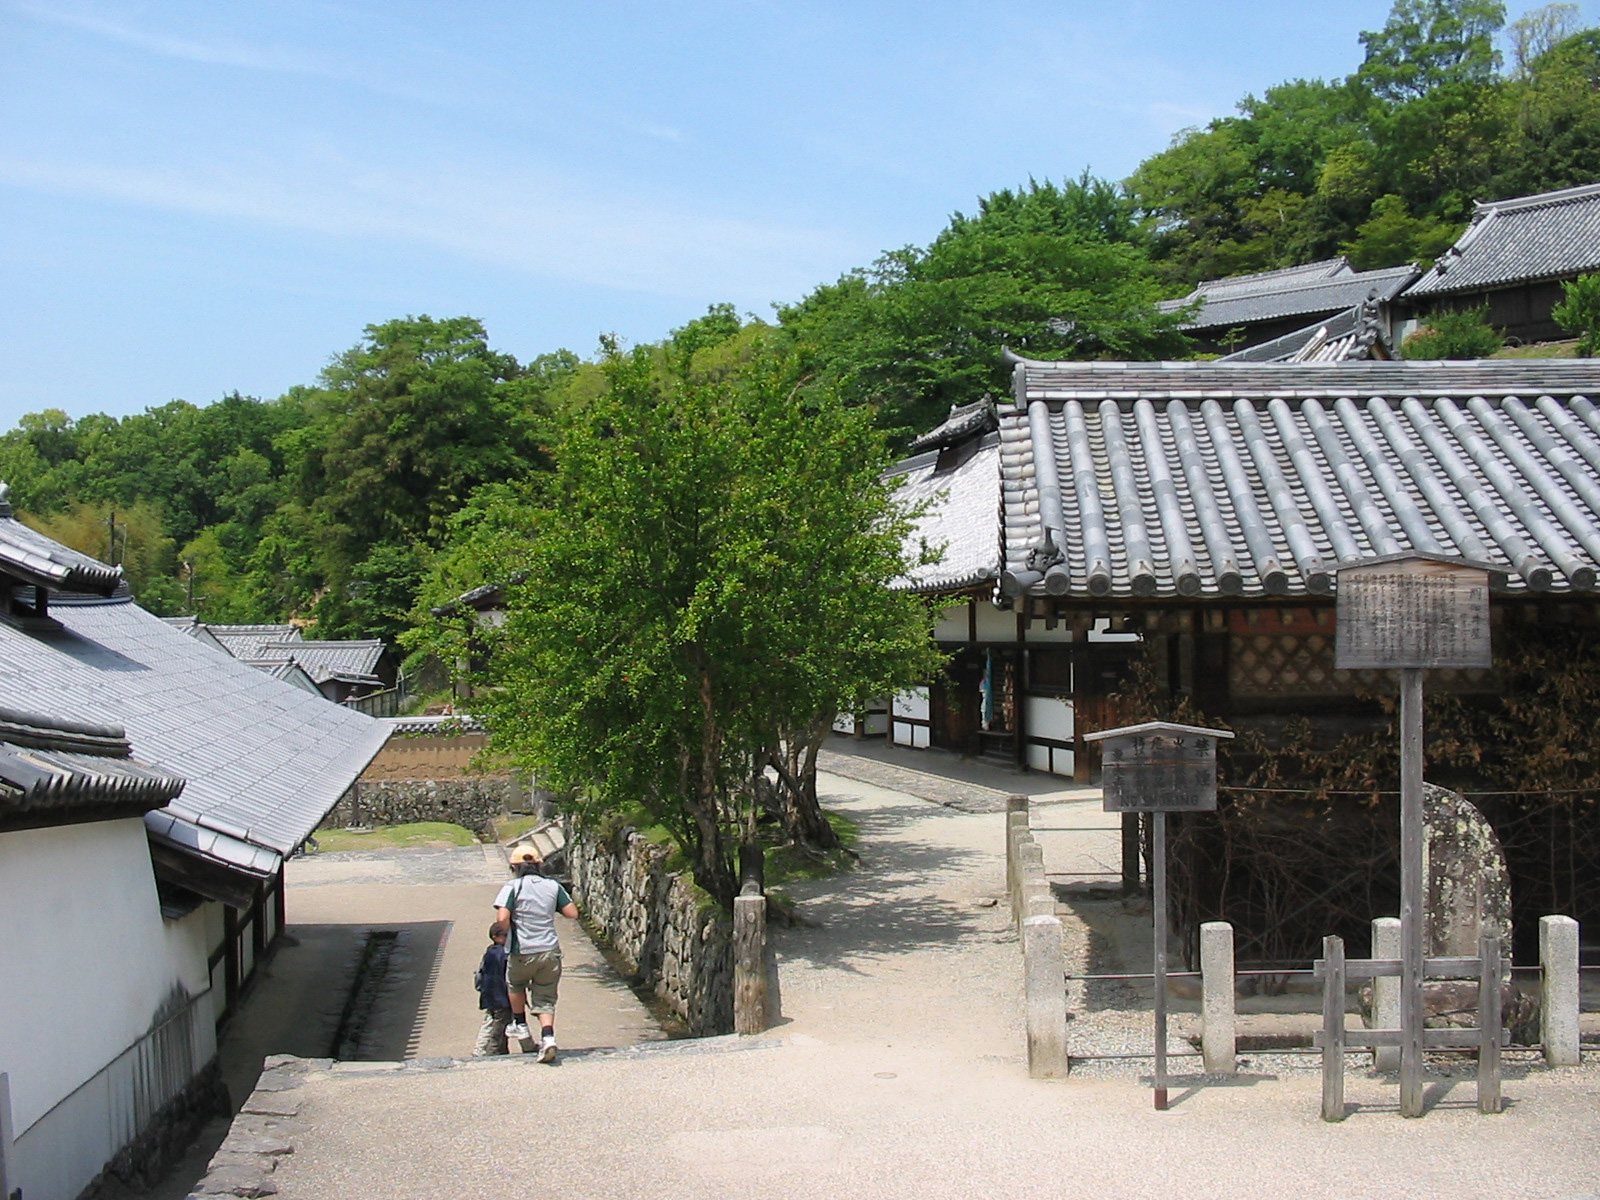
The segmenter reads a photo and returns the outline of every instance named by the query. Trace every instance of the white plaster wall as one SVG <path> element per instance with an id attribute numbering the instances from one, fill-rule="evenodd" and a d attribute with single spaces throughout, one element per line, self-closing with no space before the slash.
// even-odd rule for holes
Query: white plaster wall
<path id="1" fill-rule="evenodd" d="M 934 627 L 933 636 L 936 641 L 945 642 L 967 642 L 969 638 L 968 604 L 963 602 L 944 610 Z"/>
<path id="2" fill-rule="evenodd" d="M 897 694 L 892 701 L 892 718 L 904 717 L 927 721 L 929 714 L 928 689 L 918 688 L 911 691 Z M 910 746 L 914 748 L 926 748 L 929 744 L 929 729 L 924 725 L 914 725 L 896 720 L 891 720 L 891 744 Z"/>
<path id="3" fill-rule="evenodd" d="M 976 605 L 976 621 L 978 640 L 989 642 L 1014 642 L 1016 638 L 1017 616 L 1015 612 L 997 609 L 992 603 L 981 602 Z"/>
<path id="4" fill-rule="evenodd" d="M 1052 696 L 1026 696 L 1024 700 L 1025 707 L 1025 727 L 1029 736 L 1071 741 L 1074 731 L 1074 712 L 1070 701 Z M 1030 744 L 1027 749 L 1027 757 L 1030 768 L 1062 775 L 1072 775 L 1074 756 L 1070 750 L 1055 749 Z"/>
<path id="5" fill-rule="evenodd" d="M 61 1100 L 148 1032 L 159 1009 L 178 991 L 194 996 L 207 986 L 203 940 L 180 923 L 170 929 L 161 916 L 143 821 L 129 819 L 0 834 L 0 957 L 6 985 L 0 991 L 0 1069 L 9 1074 L 15 1134 L 19 1137 Z"/>

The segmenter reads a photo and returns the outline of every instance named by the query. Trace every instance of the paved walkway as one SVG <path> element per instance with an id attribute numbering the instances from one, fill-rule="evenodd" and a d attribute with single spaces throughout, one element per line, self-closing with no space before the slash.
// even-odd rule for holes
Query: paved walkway
<path id="1" fill-rule="evenodd" d="M 1509 1111 L 1489 1119 L 1474 1112 L 1471 1082 L 1430 1084 L 1428 1117 L 1408 1122 L 1395 1115 L 1393 1086 L 1354 1077 L 1346 1090 L 1355 1114 L 1338 1126 L 1319 1120 L 1319 1079 L 1313 1071 L 1246 1074 L 1225 1087 L 1177 1075 L 1172 1111 L 1156 1114 L 1136 1066 L 1119 1075 L 1046 1083 L 1027 1079 L 1020 1011 L 1018 952 L 1003 902 L 1002 818 L 914 795 L 943 786 L 901 776 L 884 785 L 830 773 L 822 782 L 827 805 L 845 810 L 861 825 L 861 870 L 839 880 L 790 888 L 808 924 L 776 932 L 783 1022 L 763 1037 L 649 1043 L 615 991 L 563 992 L 563 1059 L 553 1067 L 518 1058 L 471 1062 L 430 1056 L 456 1033 L 434 1040 L 435 1010 L 473 956 L 456 948 L 479 938 L 452 930 L 410 1063 L 276 1062 L 235 1129 L 236 1145 L 293 1144 L 271 1180 L 285 1199 L 502 1197 L 508 1190 L 578 1200 L 841 1197 L 921 1200 L 989 1193 L 1095 1198 L 1173 1194 L 1190 1199 L 1266 1192 L 1307 1197 L 1594 1197 L 1600 1187 L 1600 1069 L 1512 1071 L 1505 1085 Z M 297 879 L 294 903 L 354 918 L 361 886 Z M 420 898 L 415 908 L 381 914 L 422 928 L 437 918 Z M 461 902 L 476 934 L 489 875 Z M 1040 788 L 1036 798 L 1070 815 L 1093 806 Z M 998 775 L 984 784 L 1003 797 L 1011 780 Z M 874 768 L 829 762 L 860 776 Z"/>

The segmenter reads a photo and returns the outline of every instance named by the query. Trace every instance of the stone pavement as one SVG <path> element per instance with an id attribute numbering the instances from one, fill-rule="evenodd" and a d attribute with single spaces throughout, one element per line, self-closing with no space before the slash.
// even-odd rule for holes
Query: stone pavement
<path id="1" fill-rule="evenodd" d="M 859 1197 L 929 1200 L 985 1193 L 1095 1198 L 1177 1193 L 1189 1199 L 1264 1192 L 1311 1197 L 1576 1197 L 1600 1195 L 1600 1069 L 1508 1071 L 1505 1114 L 1478 1116 L 1470 1082 L 1431 1082 L 1426 1118 L 1408 1122 L 1395 1115 L 1393 1085 L 1355 1076 L 1346 1087 L 1354 1115 L 1337 1126 L 1319 1120 L 1319 1080 L 1314 1070 L 1246 1073 L 1227 1085 L 1174 1073 L 1174 1109 L 1156 1114 L 1138 1065 L 1119 1076 L 1043 1082 L 1027 1078 L 1021 1025 L 1019 956 L 1003 898 L 1002 818 L 916 795 L 939 785 L 883 775 L 910 792 L 836 774 L 822 780 L 827 805 L 847 811 L 861 828 L 861 869 L 845 878 L 790 887 L 806 923 L 776 932 L 782 1023 L 762 1037 L 629 1044 L 628 1024 L 579 1035 L 580 1008 L 591 1003 L 599 1026 L 625 1016 L 612 993 L 563 994 L 563 1058 L 552 1067 L 521 1058 L 470 1061 L 435 1055 L 425 1019 L 409 1061 L 329 1063 L 324 1056 L 275 1062 L 235 1129 L 239 1148 L 280 1148 L 268 1183 L 284 1198 L 500 1197 L 510 1190 L 560 1198 Z M 351 917 L 359 901 L 347 883 L 306 883 L 304 902 Z M 998 774 L 983 785 L 1004 796 L 1013 780 Z M 455 970 L 441 966 L 435 998 Z M 1059 796 L 1068 811 L 1090 806 Z"/>

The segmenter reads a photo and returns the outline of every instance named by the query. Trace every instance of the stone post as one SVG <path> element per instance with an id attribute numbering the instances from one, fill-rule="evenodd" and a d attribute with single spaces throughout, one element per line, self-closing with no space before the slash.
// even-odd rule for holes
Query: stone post
<path id="1" fill-rule="evenodd" d="M 749 892 L 735 897 L 733 920 L 734 975 L 733 980 L 735 1033 L 743 1035 L 765 1032 L 768 1007 L 765 950 L 766 896 L 756 892 Z"/>
<path id="2" fill-rule="evenodd" d="M 1236 1074 L 1235 969 L 1233 928 L 1228 922 L 1205 922 L 1200 927 L 1201 938 L 1200 951 L 1202 979 L 1202 1052 L 1205 1071 L 1209 1074 Z"/>
<path id="3" fill-rule="evenodd" d="M 1553 915 L 1540 918 L 1539 937 L 1542 974 L 1540 1005 L 1540 1036 L 1546 1063 L 1551 1066 L 1578 1066 L 1581 1060 L 1579 1037 L 1579 924 L 1570 917 Z"/>
<path id="4" fill-rule="evenodd" d="M 1398 1031 L 1401 1021 L 1401 989 L 1399 976 L 1377 977 L 1372 982 L 1372 1028 Z M 1399 960 L 1401 952 L 1401 923 L 1397 917 L 1379 917 L 1371 921 L 1372 959 Z M 1376 1070 L 1396 1072 L 1399 1068 L 1400 1054 L 1399 1045 L 1373 1047 L 1373 1064 Z"/>
<path id="5" fill-rule="evenodd" d="M 1067 1076 L 1070 1067 L 1066 1039 L 1066 993 L 1064 973 L 1064 941 L 1062 924 L 1057 916 L 1028 916 L 1022 923 L 1027 1041 L 1030 1076 L 1034 1078 L 1061 1078 Z"/>
<path id="6" fill-rule="evenodd" d="M 1029 801 L 1026 796 L 1014 795 L 1007 797 L 1005 841 L 1006 855 L 1006 886 L 1015 909 L 1018 884 L 1016 853 L 1023 840 L 1029 833 Z"/>

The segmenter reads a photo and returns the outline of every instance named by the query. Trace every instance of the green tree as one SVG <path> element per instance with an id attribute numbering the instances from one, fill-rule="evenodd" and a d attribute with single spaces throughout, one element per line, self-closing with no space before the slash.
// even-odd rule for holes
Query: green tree
<path id="1" fill-rule="evenodd" d="M 1487 323 L 1487 307 L 1438 311 L 1428 315 L 1422 327 L 1406 338 L 1401 347 L 1403 357 L 1407 359 L 1480 359 L 1489 357 L 1504 347 L 1504 335 Z"/>
<path id="2" fill-rule="evenodd" d="M 493 631 L 483 707 L 499 747 L 561 788 L 583 789 L 593 812 L 643 806 L 681 846 L 701 887 L 722 904 L 732 904 L 736 846 L 751 836 L 767 785 L 763 776 L 787 733 L 812 726 L 818 713 L 847 710 L 923 678 L 936 662 L 924 603 L 885 586 L 900 573 L 906 518 L 881 476 L 888 454 L 868 415 L 813 386 L 801 396 L 799 366 L 771 331 L 758 329 L 732 360 L 684 369 L 682 347 L 606 351 L 609 390 L 574 419 L 557 442 L 555 474 L 539 485 L 539 508 L 493 516 L 496 531 L 463 556 L 495 569 L 517 568 L 505 582 L 506 621 Z M 520 503 L 514 492 L 484 498 L 489 510 Z"/>
<path id="3" fill-rule="evenodd" d="M 176 579 L 175 546 L 164 533 L 160 511 L 146 502 L 122 508 L 103 503 L 79 503 L 60 513 L 27 516 L 27 523 L 50 538 L 108 564 L 122 567 L 132 594 L 142 606 L 159 615 L 174 615 L 182 610 L 184 594 Z"/>
<path id="4" fill-rule="evenodd" d="M 1180 353 L 1187 343 L 1176 330 L 1177 318 L 1156 312 L 1158 293 L 1127 206 L 1117 209 L 1112 187 L 1085 177 L 1064 186 L 1033 183 L 1023 190 L 998 192 L 983 200 L 975 216 L 958 213 L 926 249 L 910 247 L 884 254 L 868 269 L 855 271 L 780 312 L 780 326 L 795 338 L 818 382 L 838 391 L 845 401 L 877 410 L 885 427 L 900 433 L 927 428 L 943 419 L 950 407 L 1008 387 L 1002 347 L 1035 357 L 1145 359 Z"/>
<path id="5" fill-rule="evenodd" d="M 1453 244 L 1460 232 L 1460 226 L 1431 219 L 1411 216 L 1402 197 L 1387 194 L 1373 203 L 1369 219 L 1358 227 L 1355 239 L 1341 248 L 1356 268 L 1363 270 L 1396 266 L 1412 261 L 1426 266 Z"/>
<path id="6" fill-rule="evenodd" d="M 1497 0 L 1396 0 L 1383 30 L 1362 32 L 1359 39 L 1365 50 L 1365 59 L 1356 76 L 1378 98 L 1392 104 L 1402 104 L 1426 95 L 1438 87 L 1461 84 L 1480 85 L 1492 82 L 1500 59 L 1493 40 L 1505 23 L 1505 6 Z"/>
<path id="7" fill-rule="evenodd" d="M 1580 357 L 1600 357 L 1600 274 L 1586 274 L 1563 284 L 1563 300 L 1552 309 L 1552 317 L 1562 328 L 1579 336 L 1577 352 Z"/>

